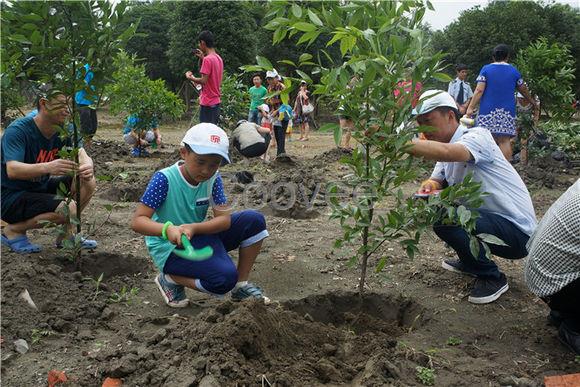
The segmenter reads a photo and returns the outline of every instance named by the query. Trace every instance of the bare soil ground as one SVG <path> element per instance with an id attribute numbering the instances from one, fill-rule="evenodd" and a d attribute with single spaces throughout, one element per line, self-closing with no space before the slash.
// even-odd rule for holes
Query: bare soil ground
<path id="1" fill-rule="evenodd" d="M 547 307 L 527 290 L 522 278 L 523 261 L 496 260 L 510 281 L 510 291 L 490 305 L 477 306 L 466 302 L 471 280 L 441 269 L 441 260 L 454 254 L 432 235 L 423 237 L 420 254 L 412 261 L 396 245 L 386 246 L 382 253 L 390 258 L 384 272 L 370 274 L 366 296 L 357 296 L 358 270 L 347 265 L 353 250 L 333 248 L 333 241 L 340 233 L 340 225 L 328 219 L 330 210 L 323 199 L 325 182 L 344 179 L 349 171 L 337 161 L 343 152 L 335 149 L 331 135 L 313 133 L 311 142 L 289 142 L 288 151 L 295 162 L 263 164 L 256 160 L 237 162 L 223 169 L 226 191 L 239 208 L 256 206 L 266 214 L 270 234 L 251 276 L 274 302 L 267 306 L 255 302 L 233 303 L 189 291 L 191 306 L 177 311 L 165 306 L 153 281 L 156 274 L 141 237 L 128 228 L 132 212 L 153 171 L 176 160 L 175 150 L 188 125 L 186 121 L 161 127 L 167 145 L 148 158 L 134 159 L 122 143 L 120 120 L 101 113 L 99 132 L 91 149 L 100 179 L 97 192 L 84 215 L 85 226 L 95 223 L 94 237 L 101 243 L 96 251 L 84 254 L 82 271 L 77 272 L 61 251 L 54 248 L 51 230 L 32 231 L 31 238 L 45 248 L 41 254 L 21 256 L 2 249 L 2 345 L 2 385 L 7 386 L 45 386 L 49 369 L 65 370 L 73 386 L 100 386 L 106 376 L 122 378 L 128 386 L 306 386 L 329 385 L 373 386 L 421 386 L 416 367 L 434 368 L 436 386 L 540 386 L 545 375 L 580 372 L 578 360 L 558 341 L 556 331 L 546 324 Z M 539 217 L 578 176 L 578 172 L 554 163 L 548 178 L 541 168 L 523 170 Z M 232 178 L 239 171 L 250 171 L 266 192 L 248 190 Z M 289 182 L 299 188 L 297 205 L 288 194 L 272 194 L 272 187 Z M 15 351 L 14 340 L 25 339 L 31 348 L 24 355 Z M 34 311 L 18 295 L 26 288 L 39 309 Z M 103 273 L 103 280 L 97 292 L 95 280 Z M 109 217 L 106 207 L 114 206 Z"/>

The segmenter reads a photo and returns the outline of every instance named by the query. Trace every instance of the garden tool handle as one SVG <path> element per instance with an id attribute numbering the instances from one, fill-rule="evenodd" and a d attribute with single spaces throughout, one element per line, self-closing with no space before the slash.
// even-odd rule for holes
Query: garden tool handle
<path id="1" fill-rule="evenodd" d="M 186 235 L 182 234 L 181 238 L 183 249 L 174 249 L 173 252 L 178 256 L 185 259 L 195 261 L 200 261 L 208 259 L 213 255 L 213 248 L 210 246 L 206 246 L 200 249 L 194 249 Z"/>

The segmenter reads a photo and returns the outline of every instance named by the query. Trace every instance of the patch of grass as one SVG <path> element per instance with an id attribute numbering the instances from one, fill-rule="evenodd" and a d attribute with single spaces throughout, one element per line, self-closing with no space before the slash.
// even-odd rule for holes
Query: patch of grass
<path id="1" fill-rule="evenodd" d="M 31 338 L 32 344 L 35 344 L 39 342 L 44 338 L 49 336 L 55 333 L 49 330 L 32 329 L 31 334 Z"/>
<path id="2" fill-rule="evenodd" d="M 127 305 L 131 303 L 133 299 L 139 292 L 139 288 L 135 287 L 132 287 L 128 290 L 126 286 L 123 286 L 120 292 L 113 292 L 108 299 L 109 302 L 115 303 L 119 303 L 123 302 Z"/>
<path id="3" fill-rule="evenodd" d="M 416 369 L 416 376 L 419 381 L 424 385 L 430 386 L 434 385 L 435 381 L 435 371 L 434 369 L 425 367 L 417 366 Z"/>
<path id="4" fill-rule="evenodd" d="M 451 336 L 451 337 L 448 338 L 446 344 L 450 346 L 456 346 L 462 344 L 462 340 L 459 338 Z"/>
<path id="5" fill-rule="evenodd" d="M 96 279 L 94 279 L 90 277 L 86 277 L 81 280 L 86 281 L 90 281 L 94 283 L 95 287 L 95 292 L 94 290 L 92 301 L 95 301 L 100 293 L 103 293 L 100 289 L 101 282 L 103 281 L 104 273 L 100 273 L 102 274 Z"/>

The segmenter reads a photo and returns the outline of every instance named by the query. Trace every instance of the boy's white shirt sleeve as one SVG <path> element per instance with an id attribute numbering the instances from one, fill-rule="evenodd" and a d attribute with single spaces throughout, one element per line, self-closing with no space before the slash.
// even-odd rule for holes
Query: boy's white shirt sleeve
<path id="1" fill-rule="evenodd" d="M 445 174 L 444 163 L 442 162 L 437 162 L 431 174 L 431 178 L 434 179 L 442 181 L 445 180 Z"/>
<path id="2" fill-rule="evenodd" d="M 457 141 L 457 143 L 464 145 L 470 153 L 473 159 L 470 163 L 478 164 L 484 162 L 493 162 L 495 156 L 492 150 L 497 146 L 494 141 L 490 133 L 486 129 L 480 128 L 470 130 Z"/>

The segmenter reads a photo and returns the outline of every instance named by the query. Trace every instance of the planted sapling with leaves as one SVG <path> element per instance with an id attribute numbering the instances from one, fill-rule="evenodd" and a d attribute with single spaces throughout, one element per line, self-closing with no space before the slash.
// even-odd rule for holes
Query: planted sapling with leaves
<path id="1" fill-rule="evenodd" d="M 379 254 L 382 258 L 377 263 L 378 269 L 384 267 L 389 254 L 383 251 L 393 242 L 397 242 L 411 258 L 417 253 L 421 233 L 441 215 L 448 221 L 457 224 L 460 220 L 455 208 L 462 203 L 463 224 L 474 226 L 476 217 L 475 209 L 480 202 L 477 183 L 467 179 L 464 184 L 444 190 L 436 201 L 415 201 L 403 193 L 403 186 L 416 180 L 419 176 L 420 168 L 408 154 L 412 146 L 410 142 L 420 131 L 431 130 L 424 126 L 418 128 L 412 123 L 411 112 L 422 84 L 431 79 L 446 81 L 450 79 L 443 73 L 442 54 L 430 56 L 426 49 L 429 40 L 422 30 L 422 19 L 427 9 L 432 7 L 429 1 L 391 2 L 353 2 L 341 3 L 325 1 L 314 3 L 273 4 L 268 15 L 271 19 L 266 28 L 274 31 L 274 44 L 292 36 L 299 36 L 298 44 L 310 45 L 318 39 L 327 40 L 327 46 L 339 46 L 341 57 L 337 64 L 324 49 L 316 58 L 306 57 L 296 65 L 295 72 L 309 83 L 314 75 L 320 79 L 313 94 L 321 96 L 321 100 L 341 106 L 341 115 L 351 117 L 355 129 L 352 137 L 359 143 L 350 155 L 340 160 L 351 168 L 353 175 L 344 185 L 329 186 L 330 200 L 333 206 L 332 218 L 339 221 L 343 229 L 343 235 L 336 243 L 336 248 L 348 245 L 356 247 L 350 263 L 359 264 L 361 271 L 359 290 L 363 292 L 369 260 Z M 269 70 L 272 65 L 263 58 L 258 58 L 258 64 L 245 67 L 246 71 Z M 286 76 L 287 89 L 281 92 L 282 99 L 286 98 L 296 80 Z M 336 144 L 340 144 L 342 134 L 339 125 L 327 124 L 334 129 Z M 467 198 L 460 197 L 464 193 L 470 193 Z M 323 65 L 322 57 L 329 65 Z"/>
<path id="2" fill-rule="evenodd" d="M 46 87 L 39 97 L 43 110 L 38 112 L 40 118 L 35 118 L 52 142 L 58 127 L 67 129 L 61 131 L 61 144 L 55 149 L 42 149 L 48 152 L 40 159 L 47 163 L 54 162 L 62 168 L 49 168 L 42 176 L 32 175 L 26 176 L 23 180 L 45 179 L 49 176 L 70 176 L 70 184 L 57 184 L 59 198 L 63 203 L 60 214 L 65 217 L 60 229 L 57 244 L 68 249 L 80 268 L 81 262 L 81 248 L 95 248 L 95 242 L 86 240 L 82 234 L 82 210 L 92 194 L 84 188 L 94 186 L 93 167 L 92 162 L 82 147 L 78 107 L 73 96 L 80 91 L 84 91 L 89 99 L 98 102 L 97 89 L 102 91 L 111 59 L 135 32 L 136 23 L 123 30 L 120 26 L 124 21 L 126 3 L 88 2 L 60 2 L 37 1 L 33 2 L 13 2 L 2 5 L 2 72 L 10 72 L 9 78 L 24 84 L 42 84 Z M 40 220 L 54 220 L 45 216 L 40 219 L 28 218 L 25 229 L 41 226 Z M 28 243 L 27 252 L 39 252 L 41 247 Z M 90 85 L 84 81 L 89 70 L 93 75 Z M 64 120 L 70 117 L 70 130 Z M 55 212 L 52 206 L 46 213 Z M 56 120 L 56 115 L 62 115 L 62 119 Z M 83 198 L 83 190 L 89 194 Z M 58 101 L 58 106 L 53 106 L 54 101 Z"/>
<path id="3" fill-rule="evenodd" d="M 133 156 L 143 156 L 147 154 L 143 147 L 153 144 L 158 144 L 160 140 L 158 124 L 162 118 L 174 119 L 180 117 L 184 110 L 184 105 L 180 98 L 166 88 L 163 79 L 151 80 L 145 75 L 145 66 L 135 64 L 136 58 L 122 51 L 114 60 L 115 71 L 113 75 L 113 83 L 105 89 L 111 100 L 110 109 L 112 113 L 117 114 L 124 112 L 129 112 L 125 137 L 126 142 L 133 145 Z"/>

